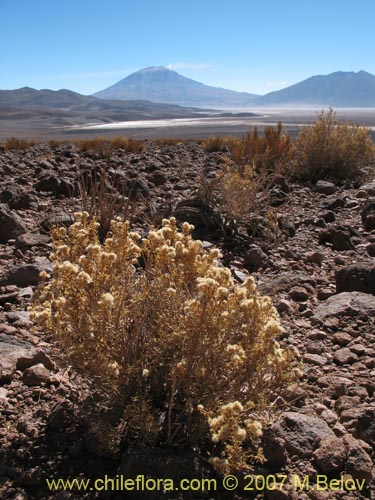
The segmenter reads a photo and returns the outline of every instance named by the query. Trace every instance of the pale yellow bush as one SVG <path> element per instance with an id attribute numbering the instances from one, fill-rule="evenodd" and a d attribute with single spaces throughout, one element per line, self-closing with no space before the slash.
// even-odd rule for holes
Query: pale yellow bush
<path id="1" fill-rule="evenodd" d="M 242 167 L 236 165 L 230 166 L 227 164 L 223 166 L 222 171 L 219 175 L 217 185 L 218 197 L 220 201 L 220 205 L 225 214 L 227 220 L 236 224 L 248 224 L 252 217 L 259 214 L 265 207 L 268 202 L 269 187 L 267 190 L 268 179 L 257 174 L 252 166 L 248 164 Z"/>
<path id="2" fill-rule="evenodd" d="M 281 349 L 276 339 L 282 331 L 278 315 L 269 297 L 263 297 L 257 292 L 252 277 L 241 286 L 235 283 L 229 270 L 218 263 L 219 250 L 203 251 L 201 242 L 191 239 L 192 226 L 184 222 L 181 233 L 177 228 L 175 219 L 164 220 L 162 229 L 152 231 L 141 240 L 139 235 L 130 231 L 129 223 L 115 220 L 103 244 L 99 242 L 96 223 L 84 213 L 76 215 L 76 222 L 67 230 L 61 227 L 53 232 L 53 276 L 42 283 L 32 308 L 30 317 L 56 337 L 71 364 L 106 388 L 114 399 L 123 401 L 124 419 L 128 433 L 136 439 L 151 443 L 188 444 L 201 447 L 211 435 L 214 450 L 213 465 L 222 471 L 247 467 L 250 454 L 260 459 L 259 441 L 262 431 L 262 416 L 272 402 L 281 394 L 287 383 L 296 377 L 290 352 Z"/>

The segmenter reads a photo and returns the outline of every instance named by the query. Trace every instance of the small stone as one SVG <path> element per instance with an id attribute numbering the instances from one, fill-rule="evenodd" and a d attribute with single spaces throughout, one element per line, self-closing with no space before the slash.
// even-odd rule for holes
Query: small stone
<path id="1" fill-rule="evenodd" d="M 375 294 L 375 265 L 371 264 L 368 265 L 364 264 L 354 264 L 336 271 L 335 276 L 337 293 L 344 292 L 351 292 L 356 291 L 371 294 Z"/>
<path id="2" fill-rule="evenodd" d="M 314 225 L 319 228 L 326 228 L 327 224 L 323 218 L 318 218 L 314 220 Z"/>
<path id="3" fill-rule="evenodd" d="M 33 366 L 40 364 L 44 365 L 47 369 L 52 370 L 56 369 L 55 363 L 51 359 L 44 351 L 40 351 L 35 354 L 31 356 L 27 357 L 19 357 L 17 361 L 17 369 L 23 371 Z"/>
<path id="4" fill-rule="evenodd" d="M 7 312 L 7 317 L 8 321 L 12 323 L 15 326 L 25 328 L 30 328 L 33 324 L 34 323 L 30 320 L 28 311 L 12 311 L 8 313 Z"/>
<path id="5" fill-rule="evenodd" d="M 336 215 L 334 211 L 329 210 L 322 212 L 320 215 L 321 218 L 325 220 L 325 222 L 330 223 L 334 222 L 336 219 Z"/>
<path id="6" fill-rule="evenodd" d="M 365 190 L 361 189 L 357 191 L 356 196 L 359 199 L 367 198 L 368 194 Z"/>
<path id="7" fill-rule="evenodd" d="M 309 333 L 308 338 L 312 340 L 325 340 L 327 337 L 327 333 L 321 330 L 315 329 L 314 329 Z"/>
<path id="8" fill-rule="evenodd" d="M 333 359 L 336 364 L 340 366 L 347 364 L 351 364 L 357 361 L 358 360 L 358 356 L 351 351 L 351 350 L 347 348 L 342 348 L 344 349 L 341 349 L 335 353 Z"/>
<path id="9" fill-rule="evenodd" d="M 300 328 L 309 328 L 311 327 L 311 323 L 309 321 L 302 319 L 296 319 L 294 322 L 295 326 L 299 327 Z"/>
<path id="10" fill-rule="evenodd" d="M 370 181 L 372 182 L 369 182 L 360 186 L 358 193 L 362 191 L 363 192 L 365 193 L 365 196 L 375 196 L 375 181 Z"/>
<path id="11" fill-rule="evenodd" d="M 334 195 L 329 195 L 320 202 L 319 205 L 322 209 L 333 210 L 334 210 L 338 208 L 343 208 L 345 205 L 345 197 L 342 197 Z"/>
<path id="12" fill-rule="evenodd" d="M 318 386 L 324 388 L 327 395 L 334 399 L 336 399 L 343 395 L 347 394 L 349 388 L 354 385 L 354 382 L 348 378 L 334 375 L 324 375 L 319 377 L 316 382 Z"/>
<path id="13" fill-rule="evenodd" d="M 6 388 L 2 387 L 0 387 L 0 402 L 4 403 L 5 402 L 7 401 L 7 397 L 8 391 Z"/>
<path id="14" fill-rule="evenodd" d="M 344 332 L 338 332 L 332 336 L 332 342 L 341 346 L 345 346 L 353 340 L 351 335 L 348 334 Z"/>
<path id="15" fill-rule="evenodd" d="M 356 435 L 357 437 L 375 447 L 375 407 L 371 407 L 360 411 L 362 412 L 360 414 L 358 417 L 356 429 Z"/>
<path id="16" fill-rule="evenodd" d="M 40 363 L 26 369 L 23 374 L 23 382 L 28 386 L 38 386 L 44 383 L 51 383 L 53 379 L 52 379 L 50 371 L 41 363 Z"/>
<path id="17" fill-rule="evenodd" d="M 0 243 L 7 243 L 10 239 L 18 237 L 22 233 L 26 232 L 26 229 L 22 222 L 21 218 L 16 214 L 9 210 L 8 206 L 4 204 L 0 204 Z"/>
<path id="18" fill-rule="evenodd" d="M 279 313 L 291 312 L 293 308 L 291 302 L 285 299 L 281 299 L 276 303 L 276 307 Z"/>
<path id="19" fill-rule="evenodd" d="M 308 492 L 308 496 L 309 500 L 330 500 L 328 499 L 334 500 L 330 492 L 327 491 L 315 490 L 314 487 Z M 349 500 L 347 497 L 345 500 Z"/>
<path id="20" fill-rule="evenodd" d="M 346 447 L 342 439 L 335 437 L 329 437 L 321 440 L 319 448 L 314 451 L 313 458 L 321 471 L 325 474 L 329 474 L 335 472 L 341 472 L 344 468 L 346 456 Z"/>
<path id="21" fill-rule="evenodd" d="M 19 291 L 18 296 L 19 298 L 23 298 L 28 299 L 32 297 L 34 292 L 32 287 L 30 285 L 29 287 L 23 288 Z"/>
<path id="22" fill-rule="evenodd" d="M 346 441 L 347 449 L 348 449 L 347 454 L 346 471 L 353 476 L 354 479 L 364 480 L 368 483 L 372 482 L 373 474 L 373 463 L 371 457 L 363 447 L 361 441 L 348 437 Z"/>
<path id="23" fill-rule="evenodd" d="M 317 296 L 318 300 L 322 301 L 327 299 L 336 293 L 330 288 L 326 287 L 324 288 L 320 288 L 317 293 Z"/>
<path id="24" fill-rule="evenodd" d="M 13 336 L 2 333 L 0 335 L 0 382 L 4 383 L 10 381 L 16 369 L 16 365 L 19 358 L 31 355 L 35 352 L 35 348 L 29 343 L 22 340 L 18 340 Z"/>
<path id="25" fill-rule="evenodd" d="M 325 409 L 321 414 L 321 418 L 322 418 L 331 426 L 337 422 L 338 418 L 336 414 L 331 410 L 327 409 Z"/>
<path id="26" fill-rule="evenodd" d="M 341 395 L 335 403 L 335 409 L 342 417 L 342 413 L 346 411 L 347 412 L 345 416 L 347 420 L 349 420 L 357 418 L 355 413 L 359 411 L 358 405 L 359 406 L 361 402 L 361 398 L 356 395 L 352 396 L 346 395 Z"/>
<path id="27" fill-rule="evenodd" d="M 155 171 L 154 171 L 150 177 L 150 181 L 157 187 L 162 185 L 166 183 L 168 179 L 166 174 L 164 172 L 157 170 Z"/>
<path id="28" fill-rule="evenodd" d="M 248 274 L 236 269 L 233 273 L 235 278 L 236 278 L 239 283 L 242 283 L 246 281 L 246 280 L 249 276 Z"/>
<path id="29" fill-rule="evenodd" d="M 35 183 L 34 187 L 37 191 L 48 192 L 56 192 L 57 189 L 59 185 L 59 181 L 55 175 L 51 172 L 47 172 L 42 175 L 42 176 L 39 181 Z"/>
<path id="30" fill-rule="evenodd" d="M 354 199 L 347 199 L 346 202 L 346 208 L 351 209 L 357 208 L 358 206 L 358 201 Z"/>
<path id="31" fill-rule="evenodd" d="M 289 292 L 289 295 L 293 300 L 298 301 L 304 301 L 308 300 L 309 296 L 309 294 L 305 287 L 298 286 L 293 286 Z"/>
<path id="32" fill-rule="evenodd" d="M 360 314 L 371 315 L 375 315 L 375 297 L 366 293 L 358 292 L 343 292 L 332 296 L 314 309 L 314 315 L 312 319 L 318 322 L 326 323 L 327 319 L 332 317 L 337 318 L 347 315 L 352 317 Z"/>
<path id="33" fill-rule="evenodd" d="M 319 232 L 319 243 L 322 245 L 328 244 L 332 245 L 333 250 L 339 251 L 352 250 L 355 248 L 352 242 L 350 232 L 348 228 L 340 226 L 341 227 L 330 227 Z"/>
<path id="34" fill-rule="evenodd" d="M 251 272 L 255 272 L 261 268 L 267 267 L 269 263 L 269 259 L 267 255 L 263 251 L 260 247 L 252 247 L 247 250 L 244 256 L 244 267 Z"/>
<path id="35" fill-rule="evenodd" d="M 40 274 L 43 270 L 48 273 L 52 272 L 52 264 L 47 258 L 43 257 L 36 257 L 34 263 L 30 264 L 23 264 L 15 266 L 9 269 L 4 276 L 0 280 L 0 285 L 6 285 L 13 284 L 19 287 L 26 287 L 32 285 L 37 285 L 40 280 Z"/>
<path id="36" fill-rule="evenodd" d="M 17 423 L 17 430 L 22 433 L 28 436 L 32 436 L 36 434 L 37 430 L 31 414 L 21 416 Z"/>
<path id="37" fill-rule="evenodd" d="M 319 265 L 319 267 L 322 263 L 324 259 L 324 254 L 320 252 L 312 252 L 308 254 L 307 255 L 305 259 L 306 262 L 311 262 Z"/>
<path id="38" fill-rule="evenodd" d="M 331 182 L 326 181 L 322 180 L 318 180 L 314 187 L 314 191 L 318 193 L 327 195 L 331 195 L 336 192 L 336 185 Z"/>
<path id="39" fill-rule="evenodd" d="M 27 232 L 16 238 L 15 245 L 17 249 L 23 249 L 30 248 L 34 246 L 45 246 L 49 244 L 51 240 L 49 236 L 37 233 L 33 233 Z"/>
<path id="40" fill-rule="evenodd" d="M 361 344 L 353 344 L 350 346 L 350 350 L 355 354 L 359 356 L 360 356 L 364 355 L 366 351 L 366 347 Z"/>
<path id="41" fill-rule="evenodd" d="M 361 212 L 361 217 L 363 225 L 366 231 L 371 232 L 374 228 L 375 230 L 375 198 L 369 198 L 364 205 Z"/>
<path id="42" fill-rule="evenodd" d="M 312 354 L 308 353 L 304 355 L 303 360 L 304 362 L 315 365 L 320 366 L 327 364 L 327 360 L 325 357 L 318 354 Z"/>
<path id="43" fill-rule="evenodd" d="M 296 455 L 302 458 L 307 458 L 311 457 L 315 443 L 320 440 L 327 437 L 334 437 L 334 434 L 325 421 L 317 417 L 295 412 L 286 412 L 281 415 L 278 421 L 272 424 L 270 428 L 265 430 L 263 439 L 264 443 L 264 450 L 266 458 L 273 457 L 277 457 L 280 452 L 280 460 L 284 455 L 286 451 L 290 455 Z M 277 466 L 276 461 L 272 464 Z M 278 465 L 283 465 L 279 461 Z"/>

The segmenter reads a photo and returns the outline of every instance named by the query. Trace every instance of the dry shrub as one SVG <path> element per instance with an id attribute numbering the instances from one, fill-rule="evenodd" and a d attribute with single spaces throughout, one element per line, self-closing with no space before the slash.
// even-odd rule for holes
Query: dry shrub
<path id="1" fill-rule="evenodd" d="M 160 138 L 153 140 L 154 143 L 159 146 L 174 146 L 183 143 L 187 142 L 187 141 L 183 139 L 173 138 L 165 137 L 167 138 Z"/>
<path id="2" fill-rule="evenodd" d="M 117 136 L 112 139 L 108 139 L 103 137 L 98 136 L 93 139 L 88 139 L 78 140 L 74 141 L 80 152 L 93 152 L 98 154 L 104 158 L 109 158 L 113 150 L 121 149 L 127 152 L 139 152 L 143 150 L 143 143 L 139 141 L 127 138 L 123 136 Z"/>
<path id="3" fill-rule="evenodd" d="M 265 128 L 264 135 L 259 135 L 256 127 L 251 130 L 240 139 L 230 136 L 225 138 L 211 137 L 204 142 L 206 150 L 217 151 L 225 151 L 229 154 L 224 160 L 223 168 L 214 181 L 201 178 L 200 189 L 206 201 L 219 207 L 229 229 L 237 234 L 240 226 L 244 226 L 250 235 L 255 231 L 260 217 L 265 218 L 270 212 L 270 201 L 271 191 L 277 177 L 284 174 L 291 156 L 291 145 L 289 135 L 284 132 L 280 122 L 277 127 L 270 126 Z"/>
<path id="4" fill-rule="evenodd" d="M 82 139 L 73 141 L 81 153 L 86 152 L 94 152 L 104 157 L 109 151 L 108 145 L 108 141 L 104 138 L 99 136 L 92 139 Z"/>
<path id="5" fill-rule="evenodd" d="M 185 222 L 180 233 L 174 218 L 164 220 L 162 229 L 151 231 L 142 241 L 139 235 L 130 231 L 129 223 L 115 220 L 106 240 L 100 245 L 97 231 L 98 224 L 90 220 L 87 213 L 76 214 L 76 222 L 67 230 L 61 227 L 53 232 L 53 277 L 43 281 L 30 312 L 32 318 L 56 337 L 71 364 L 106 388 L 113 400 L 122 401 L 128 438 L 155 444 L 190 445 L 201 450 L 209 448 L 213 465 L 221 471 L 248 468 L 250 456 L 262 459 L 259 443 L 263 419 L 287 384 L 297 376 L 297 369 L 292 369 L 292 353 L 279 347 L 277 339 L 282 330 L 277 312 L 269 297 L 260 296 L 251 277 L 242 286 L 235 283 L 229 270 L 218 265 L 219 250 L 204 251 L 201 242 L 191 239 L 192 226 Z M 208 436 L 214 444 L 208 445 Z"/>
<path id="6" fill-rule="evenodd" d="M 68 140 L 64 140 L 52 139 L 48 141 L 48 145 L 53 149 L 56 149 L 64 146 L 68 146 L 69 145 L 69 141 Z"/>
<path id="7" fill-rule="evenodd" d="M 232 159 L 238 165 L 251 164 L 257 172 L 268 173 L 278 170 L 288 162 L 290 158 L 290 137 L 283 129 L 280 121 L 276 127 L 272 126 L 265 127 L 263 136 L 259 134 L 256 126 L 240 139 L 232 139 L 228 144 Z"/>
<path id="8" fill-rule="evenodd" d="M 276 127 L 272 126 L 265 127 L 263 135 L 259 135 L 257 127 L 255 127 L 240 138 L 236 138 L 232 136 L 222 137 L 211 136 L 201 142 L 206 152 L 229 152 L 234 163 L 241 166 L 248 164 L 252 164 L 257 171 L 268 172 L 272 172 L 277 169 L 280 170 L 280 165 L 284 165 L 289 161 L 291 144 L 289 135 L 283 129 L 280 121 Z"/>
<path id="9" fill-rule="evenodd" d="M 31 139 L 29 140 L 12 137 L 12 138 L 7 139 L 5 143 L 4 144 L 5 150 L 24 150 L 34 146 L 40 145 L 40 141 L 39 141 L 35 139 Z"/>
<path id="10" fill-rule="evenodd" d="M 99 222 L 99 237 L 102 242 L 110 229 L 112 220 L 119 216 L 123 219 L 130 219 L 134 213 L 134 204 L 131 198 L 131 189 L 127 189 L 123 184 L 116 182 L 115 178 L 110 176 L 105 168 L 100 168 L 99 171 L 86 171 L 78 170 L 78 185 L 82 210 L 89 214 L 90 219 Z"/>
<path id="11" fill-rule="evenodd" d="M 219 196 L 226 218 L 236 224 L 246 224 L 253 215 L 258 214 L 260 210 L 264 208 L 267 196 L 267 190 L 264 189 L 264 183 L 265 179 L 257 174 L 252 166 L 248 165 L 242 167 L 236 166 L 229 166 L 228 164 L 223 167 L 218 186 L 219 190 Z"/>
<path id="12" fill-rule="evenodd" d="M 216 152 L 222 152 L 227 151 L 227 140 L 225 137 L 209 136 L 208 138 L 203 140 L 202 143 L 203 148 L 207 153 Z"/>
<path id="13" fill-rule="evenodd" d="M 357 125 L 353 125 L 337 120 L 334 112 L 331 107 L 328 112 L 322 111 L 318 118 L 312 126 L 306 126 L 302 128 L 294 144 L 293 151 L 293 160 L 292 175 L 297 179 L 314 182 L 321 179 L 325 179 L 342 182 L 355 180 L 364 176 L 364 169 L 374 163 L 375 152 L 374 145 L 367 129 Z"/>
<path id="14" fill-rule="evenodd" d="M 110 140 L 110 149 L 122 149 L 126 152 L 141 152 L 143 149 L 143 142 L 121 136 L 117 136 Z"/>
<path id="15" fill-rule="evenodd" d="M 242 228 L 246 228 L 246 232 L 249 236 L 258 233 L 259 220 L 263 221 L 268 234 L 269 243 L 275 238 L 274 209 L 271 203 L 272 189 L 282 170 L 278 166 L 276 171 L 270 173 L 264 170 L 258 171 L 254 164 L 236 165 L 228 159 L 221 165 L 221 170 L 214 179 L 208 179 L 201 175 L 199 191 L 207 204 L 217 207 L 221 214 L 224 224 L 231 234 L 238 236 L 243 233 Z"/>

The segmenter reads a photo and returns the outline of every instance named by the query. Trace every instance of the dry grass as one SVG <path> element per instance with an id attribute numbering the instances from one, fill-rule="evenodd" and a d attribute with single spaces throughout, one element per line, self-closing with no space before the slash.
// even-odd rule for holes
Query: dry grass
<path id="1" fill-rule="evenodd" d="M 231 140 L 227 137 L 209 136 L 208 138 L 201 141 L 201 143 L 205 152 L 209 153 L 214 152 L 227 152 L 228 150 L 228 141 Z"/>
<path id="2" fill-rule="evenodd" d="M 56 149 L 65 146 L 67 146 L 71 143 L 67 140 L 64 140 L 52 139 L 48 141 L 48 145 L 53 149 Z"/>
<path id="3" fill-rule="evenodd" d="M 132 219 L 135 209 L 134 203 L 131 198 L 131 190 L 120 184 L 112 177 L 108 173 L 103 167 L 99 172 L 78 170 L 78 182 L 81 205 L 82 210 L 88 213 L 90 219 L 99 222 L 99 237 L 102 242 L 110 229 L 111 221 L 117 217 L 124 219 Z"/>
<path id="4" fill-rule="evenodd" d="M 280 170 L 280 165 L 284 165 L 290 160 L 290 154 L 291 144 L 289 135 L 284 131 L 281 122 L 276 127 L 272 126 L 265 127 L 263 134 L 259 134 L 257 127 L 255 127 L 239 139 L 232 136 L 223 137 L 211 136 L 201 142 L 206 152 L 222 152 L 229 153 L 233 162 L 240 166 L 251 164 L 257 171 L 268 172 L 272 172 L 276 170 Z"/>
<path id="5" fill-rule="evenodd" d="M 235 283 L 229 270 L 218 265 L 219 250 L 203 251 L 201 242 L 191 239 L 192 226 L 184 222 L 182 233 L 177 228 L 175 219 L 164 220 L 161 230 L 152 230 L 142 241 L 139 235 L 130 231 L 129 222 L 113 221 L 110 234 L 101 245 L 96 224 L 84 213 L 76 215 L 76 221 L 68 230 L 61 228 L 53 232 L 53 277 L 42 282 L 31 310 L 31 318 L 57 338 L 65 355 L 73 366 L 106 388 L 111 398 L 123 407 L 123 417 L 129 438 L 145 443 L 193 446 L 202 452 L 202 448 L 211 450 L 211 462 L 219 471 L 244 470 L 250 467 L 248 457 L 262 459 L 259 441 L 265 416 L 269 407 L 298 374 L 293 368 L 291 352 L 280 349 L 277 338 L 282 331 L 277 312 L 270 299 L 257 293 L 252 277 L 241 286 Z M 213 444 L 208 446 L 208 436 Z"/>
<path id="6" fill-rule="evenodd" d="M 187 140 L 175 138 L 171 138 L 165 137 L 167 138 L 160 138 L 153 140 L 153 143 L 159 146 L 174 146 L 183 143 L 187 142 Z"/>
<path id="7" fill-rule="evenodd" d="M 98 154 L 104 158 L 110 157 L 112 151 L 120 149 L 126 152 L 141 152 L 143 149 L 143 142 L 127 138 L 123 136 L 119 136 L 109 139 L 102 137 L 98 136 L 93 139 L 89 139 L 77 140 L 73 142 L 78 148 L 80 152 L 93 152 Z"/>
<path id="8" fill-rule="evenodd" d="M 41 141 L 34 139 L 29 139 L 29 140 L 12 137 L 12 138 L 7 139 L 3 145 L 6 151 L 7 150 L 25 150 L 34 146 L 40 145 Z"/>
<path id="9" fill-rule="evenodd" d="M 272 126 L 265 127 L 263 135 L 260 135 L 256 127 L 244 135 L 241 139 L 229 141 L 229 148 L 233 161 L 238 165 L 242 165 L 251 164 L 257 172 L 270 173 L 280 169 L 286 165 L 290 158 L 290 137 L 283 129 L 281 122 L 276 127 Z"/>

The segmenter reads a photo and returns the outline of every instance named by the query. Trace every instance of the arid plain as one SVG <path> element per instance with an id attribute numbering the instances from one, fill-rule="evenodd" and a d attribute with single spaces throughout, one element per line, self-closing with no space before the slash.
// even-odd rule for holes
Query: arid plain
<path id="1" fill-rule="evenodd" d="M 76 125 L 60 126 L 56 124 L 56 116 L 52 114 L 42 116 L 37 113 L 14 119 L 7 117 L 0 121 L 0 141 L 4 141 L 10 137 L 31 138 L 47 140 L 52 139 L 70 139 L 89 138 L 97 136 L 111 137 L 121 135 L 136 139 L 153 139 L 166 137 L 186 139 L 203 138 L 211 135 L 224 136 L 229 135 L 240 136 L 256 125 L 260 130 L 265 126 L 276 125 L 280 120 L 289 134 L 293 137 L 297 135 L 301 126 L 314 122 L 322 108 L 316 107 L 291 109 L 287 108 L 253 108 L 224 110 L 235 114 L 252 112 L 258 116 L 248 117 L 238 116 L 228 117 L 216 116 L 225 111 L 213 112 L 212 117 L 194 118 L 155 119 L 106 123 L 92 122 L 84 124 L 78 122 Z M 371 128 L 371 135 L 375 138 L 375 108 L 334 108 L 338 119 L 365 126 Z"/>

